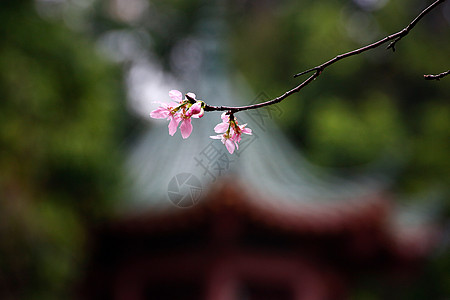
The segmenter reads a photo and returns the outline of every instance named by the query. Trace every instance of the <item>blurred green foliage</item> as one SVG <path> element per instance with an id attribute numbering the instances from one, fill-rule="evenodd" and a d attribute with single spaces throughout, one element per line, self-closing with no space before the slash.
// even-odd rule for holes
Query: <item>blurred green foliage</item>
<path id="1" fill-rule="evenodd" d="M 0 299 L 61 299 L 69 295 L 68 287 L 72 286 L 82 268 L 86 238 L 86 229 L 108 214 L 116 196 L 121 165 L 121 154 L 118 146 L 120 141 L 123 105 L 119 70 L 99 57 L 93 46 L 93 42 L 80 34 L 75 33 L 59 22 L 49 22 L 38 17 L 32 1 L 1 1 L 0 6 L 0 180 Z"/>
<path id="2" fill-rule="evenodd" d="M 423 80 L 422 74 L 438 73 L 447 70 L 450 64 L 450 31 L 447 13 L 442 5 L 421 21 L 408 36 L 398 43 L 396 52 L 386 51 L 384 47 L 349 58 L 330 67 L 313 83 L 281 104 L 284 114 L 279 123 L 312 161 L 320 165 L 335 167 L 360 167 L 378 160 L 384 160 L 387 168 L 401 162 L 404 166 L 397 178 L 396 188 L 403 193 L 416 193 L 437 188 L 444 189 L 450 182 L 450 162 L 448 158 L 450 147 L 450 123 L 449 112 L 450 86 L 446 81 L 432 82 Z M 233 56 L 236 65 L 249 81 L 255 90 L 263 90 L 274 97 L 295 86 L 300 80 L 291 78 L 293 74 L 320 64 L 337 55 L 358 48 L 404 28 L 429 2 L 425 1 L 389 1 L 380 9 L 366 10 L 356 4 L 360 2 L 375 3 L 382 1 L 287 1 L 263 9 L 256 5 L 244 15 L 236 15 L 232 27 Z"/>

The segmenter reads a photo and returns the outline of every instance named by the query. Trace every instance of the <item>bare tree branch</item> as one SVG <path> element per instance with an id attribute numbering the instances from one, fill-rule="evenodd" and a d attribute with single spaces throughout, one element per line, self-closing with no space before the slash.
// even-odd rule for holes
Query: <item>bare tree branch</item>
<path id="1" fill-rule="evenodd" d="M 433 75 L 429 74 L 431 75 L 424 75 L 425 80 L 439 80 L 446 76 L 450 74 L 450 70 L 443 72 L 439 74 Z"/>
<path id="2" fill-rule="evenodd" d="M 378 41 L 363 47 L 338 55 L 322 64 L 297 74 L 293 77 L 298 77 L 302 75 L 314 72 L 313 74 L 297 86 L 278 97 L 268 101 L 257 104 L 237 107 L 223 106 L 216 106 L 206 105 L 204 109 L 206 111 L 228 111 L 232 113 L 251 109 L 255 109 L 275 104 L 280 102 L 291 95 L 298 92 L 317 78 L 325 68 L 343 59 L 378 47 L 386 42 L 391 41 L 387 48 L 395 51 L 395 47 L 396 43 L 409 33 L 422 18 L 440 4 L 444 3 L 447 0 L 436 0 L 436 1 L 420 12 L 420 14 L 409 23 L 405 28 L 398 32 L 385 37 Z M 439 79 L 447 75 L 448 73 L 444 75 L 426 75 L 425 79 Z M 440 76 L 437 78 L 427 78 L 427 76 Z"/>
<path id="3" fill-rule="evenodd" d="M 399 32 L 400 33 L 398 37 L 397 37 L 388 45 L 387 49 L 393 48 L 392 49 L 395 53 L 395 47 L 396 43 L 409 33 L 409 32 L 419 21 L 424 16 L 436 6 L 444 2 L 445 2 L 445 0 L 441 1 L 438 0 L 433 3 L 421 12 L 409 25 Z"/>

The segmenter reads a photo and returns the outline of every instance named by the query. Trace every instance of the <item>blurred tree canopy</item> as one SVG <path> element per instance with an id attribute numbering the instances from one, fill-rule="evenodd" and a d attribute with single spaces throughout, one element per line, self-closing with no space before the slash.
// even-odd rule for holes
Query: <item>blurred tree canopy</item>
<path id="1" fill-rule="evenodd" d="M 68 296 L 68 290 L 83 264 L 83 252 L 86 238 L 85 229 L 106 214 L 114 201 L 119 181 L 121 158 L 119 147 L 123 105 L 121 76 L 118 69 L 100 57 L 93 47 L 93 41 L 69 29 L 61 23 L 45 21 L 37 15 L 32 1 L 1 1 L 0 9 L 0 132 L 0 299 L 61 299 Z"/>
<path id="2" fill-rule="evenodd" d="M 256 93 L 263 91 L 274 98 L 299 83 L 292 75 L 321 63 L 339 54 L 362 46 L 404 28 L 430 1 L 420 0 L 284 1 L 229 0 L 214 4 L 199 0 L 161 0 L 55 1 L 7 0 L 0 3 L 0 143 L 0 299 L 60 299 L 67 294 L 82 269 L 87 228 L 108 215 L 120 189 L 123 131 L 125 121 L 123 72 L 128 64 L 114 65 L 96 52 L 95 40 L 110 31 L 123 29 L 146 34 L 149 42 L 140 44 L 148 55 L 159 59 L 166 70 L 178 76 L 171 55 L 183 38 L 195 35 L 209 5 L 221 5 L 229 30 L 226 38 L 230 52 L 226 59 L 231 69 L 243 76 Z M 445 220 L 449 215 L 450 151 L 450 77 L 440 81 L 424 81 L 421 75 L 441 73 L 450 67 L 450 4 L 444 3 L 420 22 L 408 36 L 399 42 L 395 53 L 381 48 L 342 61 L 327 69 L 321 77 L 305 89 L 280 104 L 284 112 L 278 123 L 311 161 L 319 165 L 355 170 L 372 165 L 384 172 L 396 172 L 394 189 L 402 195 L 423 195 L 418 201 L 427 202 L 429 192 L 437 192 L 445 202 L 442 215 Z M 432 290 L 436 298 L 448 290 L 448 274 L 443 266 L 448 266 L 449 255 L 434 260 L 426 274 L 434 281 L 421 280 L 416 286 L 424 291 Z M 387 299 L 382 295 L 389 287 L 373 295 L 356 292 L 356 299 Z M 243 105 L 252 99 L 242 99 Z M 46 13 L 53 18 L 43 18 Z"/>

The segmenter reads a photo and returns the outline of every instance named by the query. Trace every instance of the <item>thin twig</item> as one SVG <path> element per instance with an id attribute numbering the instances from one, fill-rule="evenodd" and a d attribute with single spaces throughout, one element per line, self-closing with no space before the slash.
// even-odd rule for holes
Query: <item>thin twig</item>
<path id="1" fill-rule="evenodd" d="M 255 109 L 275 104 L 280 102 L 289 96 L 299 91 L 305 86 L 307 85 L 319 76 L 321 72 L 317 71 L 298 86 L 286 92 L 282 95 L 278 97 L 268 101 L 256 104 L 245 106 L 236 107 L 222 106 L 214 106 L 206 105 L 204 109 L 206 111 L 228 111 L 232 113 L 251 109 Z"/>
<path id="2" fill-rule="evenodd" d="M 450 70 L 443 72 L 439 74 L 433 75 L 432 74 L 428 75 L 424 75 L 425 80 L 438 80 L 438 81 L 444 77 L 450 74 Z"/>
<path id="3" fill-rule="evenodd" d="M 409 32 L 419 21 L 419 20 L 436 6 L 446 1 L 444 0 L 437 0 L 429 6 L 422 11 L 410 24 L 401 31 L 398 33 L 400 33 L 398 37 L 397 37 L 388 45 L 387 49 L 393 48 L 392 49 L 395 53 L 395 47 L 396 43 L 409 33 Z"/>
<path id="4" fill-rule="evenodd" d="M 389 41 L 392 41 L 387 48 L 392 48 L 395 52 L 395 44 L 408 34 L 415 25 L 428 13 L 438 5 L 445 2 L 447 0 L 437 0 L 426 8 L 403 29 L 396 33 L 390 35 L 378 41 L 363 47 L 338 55 L 322 64 L 297 74 L 293 77 L 298 77 L 305 74 L 313 72 L 313 74 L 297 86 L 278 97 L 268 101 L 256 104 L 238 107 L 224 106 L 216 106 L 206 105 L 204 109 L 206 111 L 228 111 L 231 113 L 252 109 L 256 109 L 278 103 L 293 94 L 298 92 L 303 88 L 309 84 L 319 76 L 325 68 L 345 58 L 376 48 Z M 448 74 L 444 74 L 441 78 Z"/>

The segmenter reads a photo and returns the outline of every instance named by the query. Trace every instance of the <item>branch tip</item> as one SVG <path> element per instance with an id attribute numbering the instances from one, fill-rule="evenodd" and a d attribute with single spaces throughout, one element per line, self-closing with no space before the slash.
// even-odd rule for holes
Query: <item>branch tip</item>
<path id="1" fill-rule="evenodd" d="M 450 74 L 450 70 L 434 75 L 432 74 L 428 75 L 424 75 L 424 79 L 427 80 L 436 80 L 438 81 L 446 76 Z"/>
<path id="2" fill-rule="evenodd" d="M 422 18 L 438 5 L 445 2 L 447 0 L 436 0 L 436 1 L 420 12 L 415 19 L 414 19 L 404 28 L 402 30 L 395 33 L 368 45 L 339 55 L 327 61 L 322 64 L 294 75 L 294 78 L 313 72 L 308 78 L 292 89 L 286 92 L 282 95 L 276 98 L 261 103 L 238 107 L 218 106 L 205 105 L 204 110 L 207 111 L 227 111 L 231 114 L 246 110 L 259 108 L 278 103 L 293 94 L 298 92 L 317 78 L 321 74 L 324 69 L 341 60 L 378 47 L 390 41 L 386 49 L 391 49 L 394 53 L 396 44 L 398 42 L 409 33 Z M 450 74 L 450 70 L 436 75 L 424 75 L 426 80 L 438 80 Z"/>

